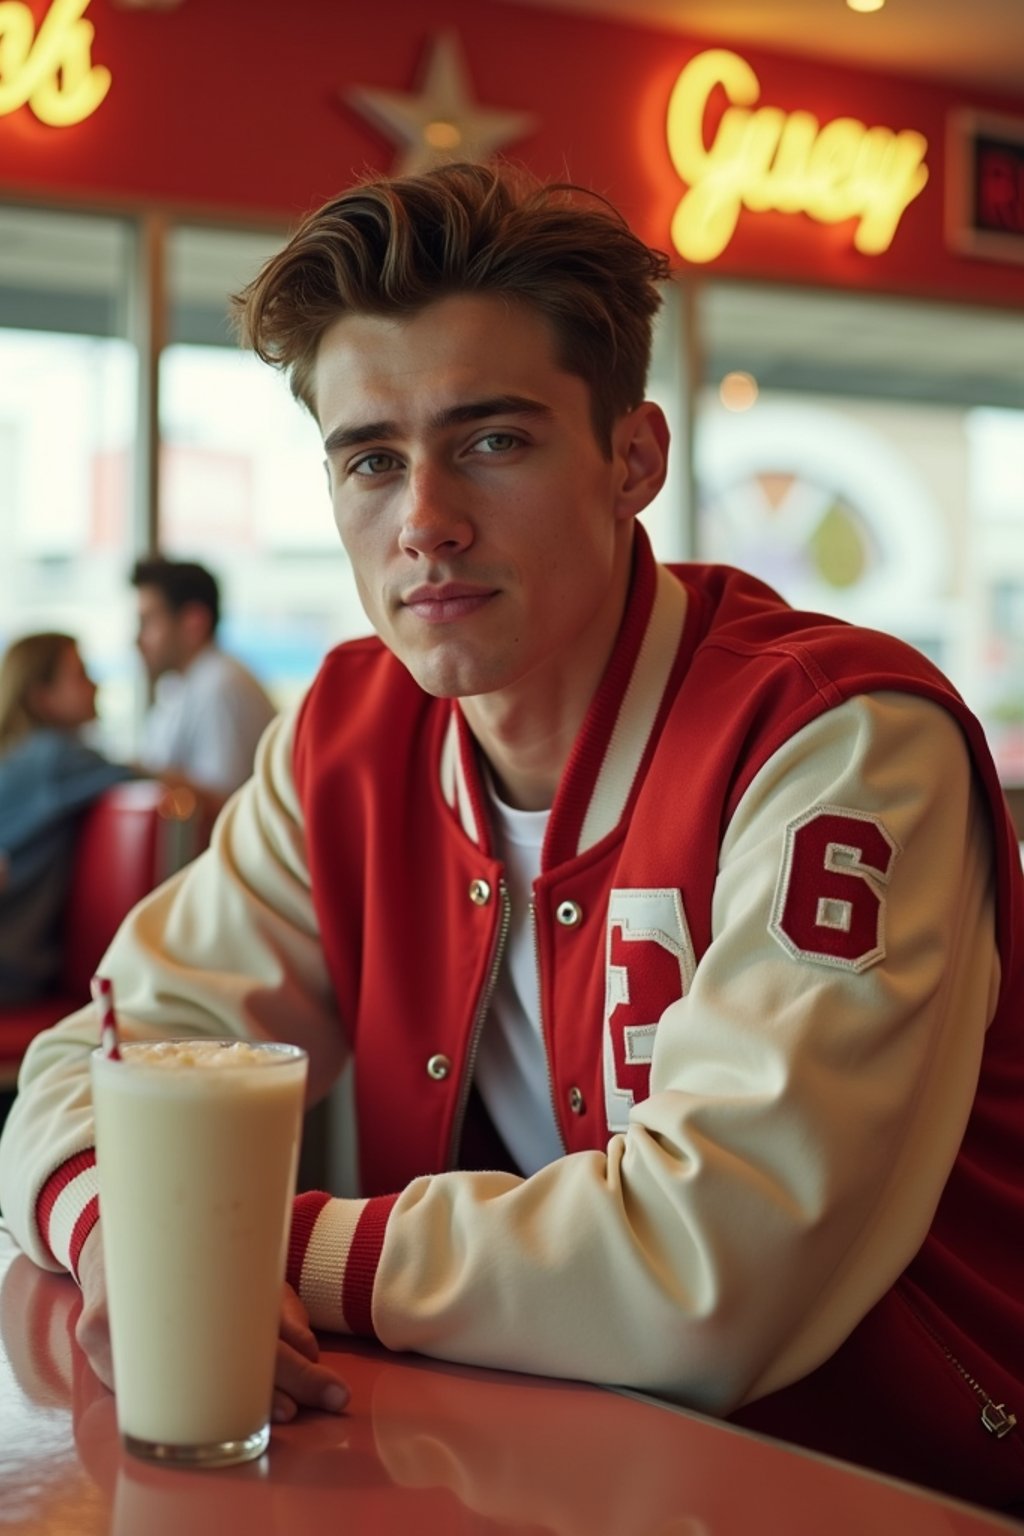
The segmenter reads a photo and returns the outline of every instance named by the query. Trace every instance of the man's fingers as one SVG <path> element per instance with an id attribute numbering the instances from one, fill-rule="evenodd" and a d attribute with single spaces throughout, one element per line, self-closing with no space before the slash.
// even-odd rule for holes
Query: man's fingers
<path id="1" fill-rule="evenodd" d="M 75 1338 L 86 1356 L 92 1369 L 105 1386 L 113 1390 L 114 1385 L 113 1370 L 108 1321 L 105 1306 L 101 1309 L 84 1305 L 75 1324 Z"/>
<path id="2" fill-rule="evenodd" d="M 79 1277 L 82 1293 L 82 1307 L 75 1326 L 75 1335 L 94 1372 L 105 1385 L 112 1390 L 114 1383 L 105 1279 L 99 1226 L 96 1224 L 86 1239 L 79 1260 Z"/>
<path id="3" fill-rule="evenodd" d="M 319 1345 L 309 1325 L 307 1310 L 299 1297 L 292 1287 L 285 1283 L 279 1329 L 281 1339 L 310 1360 L 315 1362 L 319 1357 Z"/>
<path id="4" fill-rule="evenodd" d="M 348 1403 L 349 1391 L 330 1370 L 318 1364 L 319 1346 L 310 1328 L 306 1309 L 293 1289 L 286 1286 L 283 1295 L 272 1412 L 276 1422 L 285 1422 L 294 1417 L 298 1407 L 311 1407 L 334 1413 L 341 1413 Z M 87 1263 L 80 1267 L 84 1302 L 75 1327 L 76 1338 L 96 1375 L 110 1389 L 114 1386 L 106 1291 L 98 1242 L 93 1241 Z"/>
<path id="5" fill-rule="evenodd" d="M 312 1360 L 283 1340 L 278 1343 L 273 1410 L 274 1421 L 284 1422 L 293 1417 L 297 1407 L 311 1407 L 334 1413 L 342 1413 L 350 1399 L 348 1389 L 331 1371 Z"/>

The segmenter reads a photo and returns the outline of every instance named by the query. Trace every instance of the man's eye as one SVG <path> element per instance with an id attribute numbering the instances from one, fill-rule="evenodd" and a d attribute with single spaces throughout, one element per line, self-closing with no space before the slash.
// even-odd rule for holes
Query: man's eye
<path id="1" fill-rule="evenodd" d="M 350 472 L 361 476 L 373 476 L 385 473 L 395 468 L 397 462 L 392 454 L 381 451 L 377 451 L 367 454 L 353 463 Z"/>
<path id="2" fill-rule="evenodd" d="M 515 433 L 494 431 L 486 434 L 474 443 L 474 450 L 490 454 L 506 452 L 521 445 L 521 439 Z"/>

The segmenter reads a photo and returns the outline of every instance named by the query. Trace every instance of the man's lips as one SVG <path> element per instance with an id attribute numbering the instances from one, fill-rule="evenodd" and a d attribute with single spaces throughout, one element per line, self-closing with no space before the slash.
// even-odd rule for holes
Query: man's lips
<path id="1" fill-rule="evenodd" d="M 439 624 L 452 622 L 475 613 L 496 595 L 496 589 L 463 583 L 445 583 L 434 586 L 422 585 L 403 596 L 402 605 L 417 617 L 428 623 Z"/>

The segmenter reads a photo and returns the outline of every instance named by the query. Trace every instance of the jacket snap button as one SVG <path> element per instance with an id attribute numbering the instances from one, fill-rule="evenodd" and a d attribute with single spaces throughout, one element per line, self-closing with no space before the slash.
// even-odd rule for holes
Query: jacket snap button
<path id="1" fill-rule="evenodd" d="M 491 886 L 487 881 L 479 878 L 471 881 L 469 887 L 469 897 L 474 904 L 481 907 L 487 904 L 491 898 Z"/>
<path id="2" fill-rule="evenodd" d="M 451 1063 L 450 1058 L 443 1054 L 434 1054 L 428 1060 L 426 1069 L 429 1077 L 437 1081 L 441 1081 L 447 1078 L 451 1070 Z"/>
<path id="3" fill-rule="evenodd" d="M 582 1092 L 578 1087 L 574 1086 L 569 1090 L 568 1097 L 569 1107 L 574 1114 L 581 1115 L 585 1112 L 586 1105 Z"/>
<path id="4" fill-rule="evenodd" d="M 582 910 L 578 903 L 571 900 L 567 900 L 560 903 L 555 914 L 557 922 L 563 926 L 571 928 L 578 926 L 582 920 Z"/>

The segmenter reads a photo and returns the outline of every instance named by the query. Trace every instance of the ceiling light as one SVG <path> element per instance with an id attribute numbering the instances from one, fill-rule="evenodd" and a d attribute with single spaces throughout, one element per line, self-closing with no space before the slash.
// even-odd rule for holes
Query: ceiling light
<path id="1" fill-rule="evenodd" d="M 750 409 L 757 401 L 759 390 L 755 378 L 747 372 L 733 371 L 723 376 L 719 388 L 719 398 L 725 408 L 734 412 L 740 412 Z"/>
<path id="2" fill-rule="evenodd" d="M 885 4 L 885 0 L 845 0 L 848 8 L 859 13 L 870 13 L 880 11 Z"/>
<path id="3" fill-rule="evenodd" d="M 423 137 L 425 141 L 433 150 L 456 150 L 462 143 L 462 134 L 457 124 L 448 120 L 438 119 L 428 122 L 423 129 Z"/>

